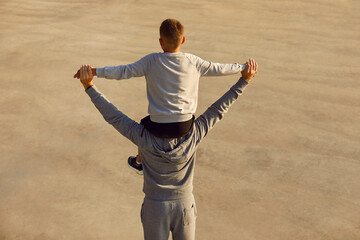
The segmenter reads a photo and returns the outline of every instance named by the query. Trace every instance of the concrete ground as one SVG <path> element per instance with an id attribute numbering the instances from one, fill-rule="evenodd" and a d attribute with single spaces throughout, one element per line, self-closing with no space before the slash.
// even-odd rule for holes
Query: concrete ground
<path id="1" fill-rule="evenodd" d="M 358 79 L 360 72 L 360 2 L 353 0 L 325 0 L 227 1 L 98 0 L 75 1 L 35 0 L 1 0 L 0 5 L 0 151 L 0 239 L 43 240 L 68 239 L 143 239 L 140 217 L 140 209 L 143 197 L 142 179 L 126 166 L 127 157 L 136 153 L 137 148 L 108 125 L 93 106 L 79 82 L 72 77 L 81 64 L 86 63 L 99 67 L 132 63 L 149 53 L 161 51 L 158 41 L 158 27 L 165 18 L 177 18 L 184 24 L 186 40 L 181 51 L 192 53 L 210 61 L 226 63 L 244 62 L 251 56 L 259 62 L 259 73 L 227 115 L 205 139 L 198 150 L 194 185 L 198 211 L 196 239 L 287 240 L 360 240 L 360 85 Z M 95 79 L 95 84 L 117 107 L 137 121 L 148 113 L 144 78 L 119 81 Z M 200 84 L 198 116 L 237 80 L 239 75 L 217 78 L 202 78 Z"/>

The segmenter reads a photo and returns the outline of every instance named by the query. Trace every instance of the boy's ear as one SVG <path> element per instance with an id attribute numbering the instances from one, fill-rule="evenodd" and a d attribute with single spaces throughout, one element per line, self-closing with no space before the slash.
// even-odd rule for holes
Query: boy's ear
<path id="1" fill-rule="evenodd" d="M 162 38 L 159 38 L 159 42 L 162 48 L 164 47 L 164 42 Z"/>
<path id="2" fill-rule="evenodd" d="M 185 43 L 185 36 L 183 36 L 183 38 L 181 42 L 181 45 Z"/>

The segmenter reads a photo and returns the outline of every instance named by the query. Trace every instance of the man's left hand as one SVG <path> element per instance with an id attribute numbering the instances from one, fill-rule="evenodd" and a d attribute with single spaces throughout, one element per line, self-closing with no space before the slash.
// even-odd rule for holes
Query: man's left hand
<path id="1" fill-rule="evenodd" d="M 90 65 L 82 65 L 82 67 L 80 69 L 80 81 L 83 85 L 85 89 L 89 88 L 89 87 L 93 86 L 93 75 L 92 70 Z"/>

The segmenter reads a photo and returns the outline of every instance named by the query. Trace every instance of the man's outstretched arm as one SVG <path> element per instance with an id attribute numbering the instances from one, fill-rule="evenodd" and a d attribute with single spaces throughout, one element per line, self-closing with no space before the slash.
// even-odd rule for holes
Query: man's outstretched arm
<path id="1" fill-rule="evenodd" d="M 103 94 L 99 92 L 93 83 L 93 77 L 90 65 L 83 65 L 80 69 L 80 80 L 84 87 L 86 92 L 89 96 L 91 100 L 102 115 L 105 120 L 110 124 L 119 132 L 124 136 L 137 145 L 147 143 L 144 141 L 140 141 L 142 131 L 144 130 L 144 127 L 133 120 L 119 110 L 109 101 L 106 98 Z"/>
<path id="2" fill-rule="evenodd" d="M 250 81 L 255 75 L 257 72 L 257 63 L 251 58 L 245 69 L 241 72 L 242 76 L 235 85 L 234 85 L 220 98 L 214 103 L 200 116 L 196 119 L 195 124 L 198 138 L 197 140 L 198 144 L 207 134 L 214 126 L 214 125 L 222 119 L 224 115 L 241 94 Z"/>

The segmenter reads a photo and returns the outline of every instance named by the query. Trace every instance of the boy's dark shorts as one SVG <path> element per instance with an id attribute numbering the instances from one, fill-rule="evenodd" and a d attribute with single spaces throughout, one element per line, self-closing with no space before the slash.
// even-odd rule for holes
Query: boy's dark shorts
<path id="1" fill-rule="evenodd" d="M 149 132 L 151 132 L 154 136 L 162 138 L 177 138 L 185 136 L 189 133 L 193 126 L 194 121 L 195 117 L 194 116 L 189 120 L 184 122 L 164 123 L 158 123 L 151 121 L 150 116 L 147 116 L 141 120 L 140 124 L 144 126 Z"/>

